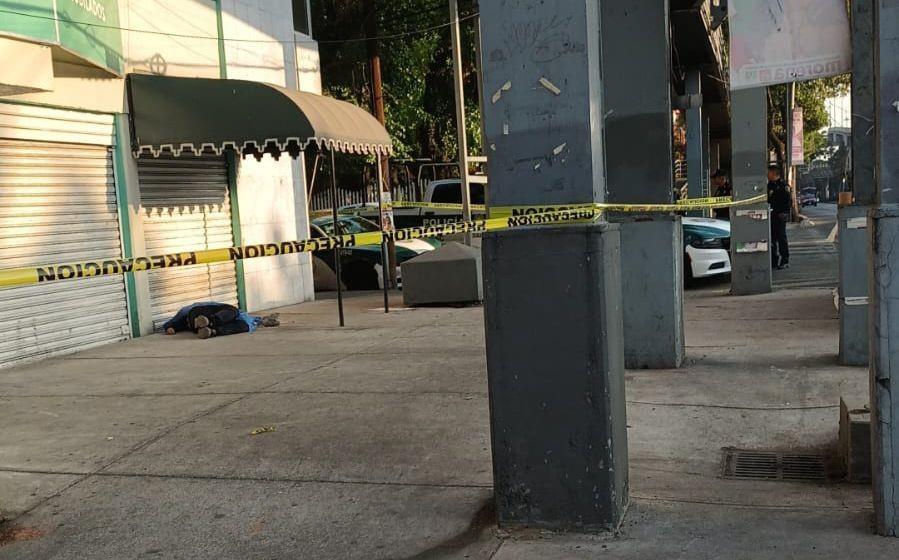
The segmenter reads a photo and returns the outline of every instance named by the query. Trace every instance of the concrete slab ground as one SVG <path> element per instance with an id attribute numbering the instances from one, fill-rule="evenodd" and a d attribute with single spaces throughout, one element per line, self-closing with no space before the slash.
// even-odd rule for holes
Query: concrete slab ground
<path id="1" fill-rule="evenodd" d="M 498 530 L 493 518 L 482 308 L 397 310 L 385 316 L 377 293 L 347 298 L 347 329 L 336 328 L 336 303 L 328 300 L 281 310 L 283 327 L 204 342 L 190 337 L 156 336 L 0 372 L 0 518 L 0 559 L 187 558 L 381 559 L 430 558 L 528 559 L 533 558 L 868 558 L 899 558 L 899 541 L 874 537 L 871 530 L 870 486 L 722 479 L 722 447 L 829 453 L 836 449 L 840 396 L 867 394 L 867 370 L 837 366 L 837 320 L 829 287 L 793 289 L 743 299 L 727 296 L 727 283 L 707 283 L 686 294 L 687 366 L 676 370 L 627 372 L 631 505 L 622 528 L 614 534 L 587 536 Z M 261 426 L 275 431 L 250 435 Z"/>

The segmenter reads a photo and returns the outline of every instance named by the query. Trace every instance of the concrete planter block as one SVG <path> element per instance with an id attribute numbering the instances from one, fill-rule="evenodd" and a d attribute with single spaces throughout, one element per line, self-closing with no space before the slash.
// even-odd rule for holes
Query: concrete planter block
<path id="1" fill-rule="evenodd" d="M 482 266 L 480 250 L 454 242 L 450 242 L 435 250 L 421 255 L 402 264 L 402 270 L 404 303 L 409 306 L 448 304 L 461 304 L 483 301 Z"/>
<path id="2" fill-rule="evenodd" d="M 870 483 L 872 478 L 871 461 L 871 441 L 870 424 L 871 414 L 867 402 L 849 399 L 848 402 L 845 397 L 840 399 L 840 454 L 846 470 L 846 479 L 853 483 Z"/>

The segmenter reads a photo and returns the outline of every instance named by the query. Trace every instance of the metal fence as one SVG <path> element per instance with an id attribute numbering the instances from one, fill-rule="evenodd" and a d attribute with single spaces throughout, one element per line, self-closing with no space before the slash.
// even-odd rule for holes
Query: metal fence
<path id="1" fill-rule="evenodd" d="M 338 188 L 338 207 L 355 204 L 374 203 L 378 202 L 375 185 L 370 185 L 364 188 L 350 189 Z M 403 182 L 391 185 L 391 193 L 393 201 L 420 201 L 420 186 L 416 183 Z M 329 188 L 320 187 L 312 194 L 309 207 L 313 211 L 331 209 L 331 192 Z"/>

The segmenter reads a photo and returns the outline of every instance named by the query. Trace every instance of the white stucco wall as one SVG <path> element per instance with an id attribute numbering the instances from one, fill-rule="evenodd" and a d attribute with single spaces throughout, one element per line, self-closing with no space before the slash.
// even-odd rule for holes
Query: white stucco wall
<path id="1" fill-rule="evenodd" d="M 135 31 L 123 31 L 122 38 L 126 73 L 147 73 L 186 77 L 219 78 L 219 63 L 217 35 L 217 20 L 214 0 L 119 0 L 121 27 Z"/>
<path id="2" fill-rule="evenodd" d="M 225 41 L 228 78 L 260 81 L 296 89 L 300 83 L 298 79 L 291 0 L 222 0 L 223 29 Z M 295 161 L 286 155 L 278 161 L 267 155 L 259 162 L 250 157 L 242 161 L 238 178 L 238 189 L 243 243 L 248 244 L 300 239 L 308 236 L 304 172 L 301 160 Z M 311 300 L 314 296 L 310 255 L 288 255 L 272 258 L 249 260 L 244 263 L 247 304 L 251 312 Z"/>

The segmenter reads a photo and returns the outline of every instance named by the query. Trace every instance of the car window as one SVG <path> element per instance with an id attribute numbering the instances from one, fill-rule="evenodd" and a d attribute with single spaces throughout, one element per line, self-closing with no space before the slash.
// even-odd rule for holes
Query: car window
<path id="1" fill-rule="evenodd" d="M 333 222 L 326 222 L 318 224 L 313 224 L 311 227 L 311 233 L 313 237 L 324 237 L 333 235 Z"/>
<path id="2" fill-rule="evenodd" d="M 355 219 L 344 219 L 339 221 L 340 229 L 342 234 L 347 235 L 357 234 L 369 232 L 375 232 L 379 231 L 377 225 L 365 219 L 353 218 Z"/>
<path id="3" fill-rule="evenodd" d="M 462 204 L 461 195 L 461 183 L 445 183 L 436 185 L 432 194 L 431 202 L 435 203 L 458 204 Z M 484 205 L 486 200 L 485 195 L 485 185 L 478 183 L 470 183 L 469 188 L 471 199 L 471 204 L 476 205 Z"/>
<path id="4" fill-rule="evenodd" d="M 684 226 L 684 234 L 685 240 L 689 235 L 692 239 L 699 238 L 705 239 L 714 238 L 729 237 L 730 233 L 725 230 L 707 226 L 694 226 L 690 225 L 688 226 Z"/>
<path id="5" fill-rule="evenodd" d="M 457 204 L 461 204 L 461 191 L 459 183 L 445 183 L 436 185 L 432 194 L 431 202 L 436 203 Z"/>

